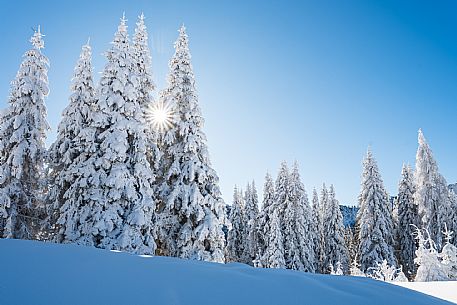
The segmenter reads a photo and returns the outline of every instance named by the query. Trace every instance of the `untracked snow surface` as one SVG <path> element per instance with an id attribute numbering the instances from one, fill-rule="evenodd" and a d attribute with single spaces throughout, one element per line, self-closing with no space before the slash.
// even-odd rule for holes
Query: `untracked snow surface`
<path id="1" fill-rule="evenodd" d="M 457 281 L 441 281 L 439 282 L 398 282 L 394 283 L 394 284 L 414 290 L 420 291 L 427 294 L 431 295 L 453 302 L 457 303 Z"/>
<path id="2" fill-rule="evenodd" d="M 193 261 L 162 257 L 145 257 L 96 249 L 82 246 L 51 244 L 31 241 L 11 240 L 1 239 L 0 244 L 0 305 L 65 305 L 69 304 L 82 305 L 88 304 L 99 305 L 187 304 L 198 305 L 266 305 L 313 304 L 340 305 L 413 304 L 418 305 L 453 304 L 443 300 L 390 284 L 365 278 L 309 274 L 295 271 L 266 269 L 257 269 L 241 264 L 222 264 Z"/>

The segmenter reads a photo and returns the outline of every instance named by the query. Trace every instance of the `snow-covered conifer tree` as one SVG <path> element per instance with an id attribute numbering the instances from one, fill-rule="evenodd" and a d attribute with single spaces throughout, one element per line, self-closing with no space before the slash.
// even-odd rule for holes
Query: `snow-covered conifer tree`
<path id="1" fill-rule="evenodd" d="M 324 247 L 324 236 L 323 221 L 323 217 L 318 196 L 316 189 L 313 189 L 312 210 L 312 221 L 314 234 L 313 237 L 313 242 L 315 261 L 315 271 L 321 273 L 323 272 L 323 261 L 325 256 Z"/>
<path id="2" fill-rule="evenodd" d="M 363 169 L 361 187 L 361 192 L 359 196 L 359 209 L 356 221 L 356 230 L 358 246 L 358 257 L 361 270 L 365 273 L 370 267 L 374 267 L 386 260 L 388 265 L 392 266 L 396 266 L 393 247 L 393 224 L 391 208 L 386 191 L 375 160 L 372 154 L 371 150 L 367 150 L 367 155 L 363 163 Z"/>
<path id="3" fill-rule="evenodd" d="M 48 220 L 52 230 L 56 230 L 54 238 L 57 242 L 65 242 L 92 245 L 92 228 L 85 227 L 85 221 L 88 216 L 86 210 L 90 205 L 91 200 L 88 195 L 94 186 L 91 182 L 97 174 L 91 156 L 98 151 L 98 143 L 96 137 L 96 127 L 94 123 L 96 116 L 96 99 L 92 75 L 91 52 L 91 45 L 87 44 L 83 46 L 75 68 L 71 88 L 70 102 L 63 112 L 61 121 L 58 127 L 57 139 L 52 145 L 49 152 L 51 190 L 49 194 Z"/>
<path id="4" fill-rule="evenodd" d="M 138 76 L 135 62 L 132 58 L 125 17 L 123 17 L 116 33 L 110 49 L 106 54 L 108 61 L 102 74 L 98 91 L 98 98 L 99 116 L 96 121 L 98 127 L 97 136 L 100 141 L 99 149 L 94 162 L 97 172 L 96 182 L 99 188 L 90 195 L 95 201 L 90 212 L 90 218 L 86 220 L 93 228 L 92 234 L 95 246 L 110 249 L 116 249 L 135 253 L 154 254 L 156 246 L 154 240 L 154 214 L 155 204 L 153 188 L 154 174 L 151 169 L 147 156 L 147 137 L 145 133 L 145 123 L 142 109 L 138 96 Z"/>
<path id="5" fill-rule="evenodd" d="M 254 265 L 261 267 L 267 265 L 263 260 L 266 249 L 268 245 L 270 230 L 270 224 L 271 218 L 273 214 L 274 204 L 274 183 L 271 176 L 268 172 L 265 177 L 264 187 L 263 192 L 263 196 L 262 207 L 257 217 L 256 226 L 256 231 L 255 246 L 256 250 L 255 261 Z"/>
<path id="6" fill-rule="evenodd" d="M 328 200 L 328 190 L 325 184 L 326 183 L 324 183 L 321 191 L 319 203 L 320 203 L 320 212 L 322 219 L 322 223 L 324 220 L 325 212 L 327 208 Z"/>
<path id="7" fill-rule="evenodd" d="M 9 106 L 2 114 L 0 125 L 0 237 L 24 239 L 35 239 L 42 222 L 42 205 L 43 185 L 42 181 L 44 160 L 46 156 L 45 142 L 46 132 L 49 128 L 46 118 L 45 97 L 49 94 L 47 72 L 49 64 L 48 59 L 40 52 L 44 47 L 43 36 L 39 27 L 30 40 L 34 48 L 26 52 L 15 79 L 11 82 L 11 90 L 8 100 Z"/>
<path id="8" fill-rule="evenodd" d="M 295 162 L 294 166 L 289 178 L 289 192 L 290 200 L 285 210 L 284 219 L 284 228 L 283 235 L 286 267 L 289 269 L 311 272 L 315 272 L 314 263 L 315 265 L 314 250 L 312 246 L 313 238 L 313 232 L 310 218 L 311 214 L 307 196 L 304 186 L 300 178 L 298 164 Z"/>
<path id="9" fill-rule="evenodd" d="M 275 210 L 278 210 L 278 216 L 280 220 L 282 233 L 283 232 L 285 225 L 283 221 L 286 208 L 290 202 L 290 187 L 289 183 L 290 177 L 289 170 L 286 162 L 284 160 L 280 166 L 277 178 L 275 182 L 275 198 L 274 202 Z"/>
<path id="10" fill-rule="evenodd" d="M 246 251 L 245 247 L 247 238 L 245 232 L 246 234 L 245 225 L 246 225 L 243 221 L 243 200 L 242 195 L 235 186 L 233 198 L 233 203 L 231 207 L 229 219 L 230 225 L 231 225 L 227 235 L 226 258 L 226 262 L 246 262 L 246 256 L 245 258 Z"/>
<path id="11" fill-rule="evenodd" d="M 335 266 L 339 262 L 342 266 L 344 272 L 347 273 L 349 269 L 348 249 L 347 249 L 344 237 L 345 232 L 344 229 L 343 218 L 339 207 L 339 203 L 335 196 L 333 185 L 331 185 L 328 192 L 327 208 L 326 208 L 324 216 L 324 225 L 325 253 L 324 266 Z"/>
<path id="12" fill-rule="evenodd" d="M 416 241 L 415 243 L 414 233 L 418 225 L 417 205 L 414 204 L 414 189 L 413 174 L 411 169 L 408 165 L 403 165 L 402 173 L 402 177 L 399 184 L 398 196 L 396 200 L 397 220 L 396 236 L 397 235 L 396 241 L 398 246 L 398 260 L 407 276 L 411 278 L 415 273 L 414 255 L 416 247 Z"/>
<path id="13" fill-rule="evenodd" d="M 161 94 L 161 100 L 174 109 L 176 120 L 175 124 L 165 131 L 161 141 L 163 156 L 161 164 L 161 171 L 164 179 L 161 186 L 160 196 L 162 201 L 159 206 L 160 219 L 172 220 L 161 224 L 166 228 L 159 234 L 159 240 L 167 246 L 170 255 L 186 258 L 220 262 L 224 262 L 224 236 L 222 227 L 225 222 L 225 214 L 224 205 L 218 184 L 218 177 L 211 165 L 206 142 L 206 137 L 202 129 L 203 125 L 203 118 L 199 107 L 189 49 L 188 44 L 188 37 L 183 25 L 179 31 L 179 37 L 175 44 L 175 53 L 169 63 L 168 87 Z"/>
<path id="14" fill-rule="evenodd" d="M 245 219 L 246 225 L 247 247 L 247 253 L 251 258 L 251 262 L 255 258 L 256 250 L 256 243 L 255 239 L 256 239 L 255 235 L 256 221 L 258 214 L 258 202 L 257 191 L 255 187 L 254 180 L 252 184 L 248 183 L 247 188 L 245 195 Z"/>
<path id="15" fill-rule="evenodd" d="M 418 211 L 421 227 L 430 233 L 430 238 L 434 240 L 439 250 L 442 245 L 442 239 L 441 232 L 444 228 L 445 223 L 450 222 L 448 218 L 449 212 L 449 196 L 447 186 L 445 181 L 438 171 L 438 167 L 431 150 L 421 130 L 419 130 L 418 137 L 419 144 L 416 156 L 416 167 L 414 179 L 416 187 L 414 195 L 414 202 L 418 207 Z"/>
<path id="16" fill-rule="evenodd" d="M 136 87 L 138 91 L 138 95 L 137 99 L 145 116 L 149 115 L 148 111 L 154 107 L 155 103 L 152 93 L 155 89 L 151 64 L 151 55 L 148 44 L 148 35 L 144 14 L 141 14 L 138 18 L 133 39 L 133 43 L 131 47 L 131 53 L 136 71 Z M 146 120 L 144 127 L 148 141 L 148 145 L 147 150 L 148 158 L 154 171 L 157 171 L 159 166 L 160 152 L 157 144 L 159 136 L 158 132 L 151 123 Z"/>
<path id="17" fill-rule="evenodd" d="M 245 192 L 246 216 L 248 221 L 255 220 L 258 214 L 258 198 L 257 191 L 253 180 L 252 184 L 248 183 L 246 193 Z"/>
<path id="18" fill-rule="evenodd" d="M 264 259 L 265 263 L 264 267 L 271 268 L 286 268 L 284 256 L 283 239 L 281 231 L 281 227 L 279 215 L 278 210 L 274 210 L 271 221 L 270 226 L 271 224 L 270 233 L 268 237 L 269 241 L 265 253 L 265 257 Z"/>
<path id="19" fill-rule="evenodd" d="M 138 99 L 142 107 L 147 107 L 153 102 L 152 91 L 155 90 L 155 85 L 153 80 L 151 64 L 151 57 L 148 42 L 148 37 L 147 28 L 145 24 L 145 18 L 143 13 L 138 18 L 138 20 L 136 24 L 135 33 L 133 37 L 133 43 L 131 48 L 131 52 L 137 74 L 138 90 Z"/>

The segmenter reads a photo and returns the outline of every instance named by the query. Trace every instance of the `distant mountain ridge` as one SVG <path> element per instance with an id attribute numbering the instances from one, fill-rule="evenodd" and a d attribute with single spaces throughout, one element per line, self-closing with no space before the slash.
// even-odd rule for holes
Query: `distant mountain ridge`
<path id="1" fill-rule="evenodd" d="M 343 222 L 345 227 L 350 227 L 354 229 L 356 216 L 359 208 L 355 206 L 352 206 L 340 205 L 340 210 L 343 216 Z"/>

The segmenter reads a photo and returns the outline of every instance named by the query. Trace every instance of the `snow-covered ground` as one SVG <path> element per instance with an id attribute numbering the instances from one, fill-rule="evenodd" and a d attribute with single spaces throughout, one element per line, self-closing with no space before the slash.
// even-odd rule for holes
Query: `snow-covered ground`
<path id="1" fill-rule="evenodd" d="M 418 291 L 444 299 L 452 302 L 457 303 L 457 281 L 445 281 L 441 282 L 396 282 L 397 285 Z"/>
<path id="2" fill-rule="evenodd" d="M 408 304 L 423 305 L 451 304 L 445 301 L 414 291 L 386 283 L 365 278 L 309 274 L 287 270 L 257 269 L 241 264 L 219 264 L 160 257 L 144 257 L 72 245 L 49 244 L 31 241 L 11 240 L 1 239 L 0 244 L 0 304 L 11 305 L 68 305 L 72 304 L 79 305 L 91 304 L 98 305 L 137 305 L 148 304 L 231 305 L 256 304 L 267 305 L 312 304 L 345 305 Z"/>

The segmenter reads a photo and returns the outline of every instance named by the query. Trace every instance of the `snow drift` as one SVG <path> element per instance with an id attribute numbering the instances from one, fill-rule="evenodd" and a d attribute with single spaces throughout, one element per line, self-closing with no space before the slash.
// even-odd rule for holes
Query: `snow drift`
<path id="1" fill-rule="evenodd" d="M 383 282 L 365 278 L 310 274 L 288 270 L 266 269 L 257 269 L 241 264 L 222 264 L 193 261 L 164 257 L 137 256 L 125 253 L 118 253 L 81 246 L 44 243 L 34 241 L 12 240 L 1 239 L 0 244 L 0 304 L 15 305 L 62 305 L 107 304 L 112 305 L 173 304 L 224 305 L 263 304 L 285 305 L 294 304 L 337 304 L 341 305 L 412 304 L 418 305 L 453 304 L 434 297 Z"/>

